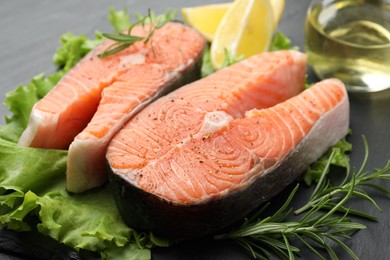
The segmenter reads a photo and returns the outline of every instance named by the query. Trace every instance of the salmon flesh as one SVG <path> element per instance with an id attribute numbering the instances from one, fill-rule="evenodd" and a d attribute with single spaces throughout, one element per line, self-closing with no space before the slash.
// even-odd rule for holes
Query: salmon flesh
<path id="1" fill-rule="evenodd" d="M 187 85 L 159 99 L 144 109 L 127 123 L 110 142 L 106 156 L 110 170 L 110 181 L 119 210 L 128 225 L 140 230 L 150 230 L 159 235 L 177 238 L 193 238 L 213 233 L 239 220 L 294 181 L 307 167 L 348 133 L 349 121 L 349 103 L 347 93 L 341 81 L 333 79 L 323 81 L 303 92 L 306 63 L 306 55 L 295 51 L 279 51 L 257 55 L 200 80 Z"/>

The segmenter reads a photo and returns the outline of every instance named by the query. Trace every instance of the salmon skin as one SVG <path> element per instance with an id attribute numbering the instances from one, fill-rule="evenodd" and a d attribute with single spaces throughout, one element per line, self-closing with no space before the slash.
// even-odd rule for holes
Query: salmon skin
<path id="1" fill-rule="evenodd" d="M 200 50 L 205 46 L 205 41 L 201 35 L 194 30 L 178 22 L 171 22 L 156 30 L 146 44 L 142 41 L 137 42 L 119 53 L 103 58 L 97 56 L 115 42 L 107 40 L 89 53 L 71 70 L 60 81 L 43 99 L 36 103 L 32 110 L 27 128 L 23 133 L 19 141 L 20 145 L 40 148 L 59 149 L 67 149 L 76 136 L 86 127 L 95 113 L 101 99 L 103 89 L 109 86 L 116 88 L 124 84 L 128 78 L 134 76 L 131 71 L 136 67 L 139 73 L 144 74 L 154 73 L 151 78 L 155 79 L 155 73 L 159 73 L 166 76 L 166 85 L 174 86 L 173 81 L 196 63 L 200 54 Z M 144 93 L 139 93 L 133 98 L 143 105 L 149 99 L 164 93 L 164 83 L 157 86 L 152 86 Z M 151 25 L 140 25 L 133 28 L 131 33 L 136 36 L 145 36 L 151 31 Z M 122 96 L 135 94 L 125 89 Z M 134 106 L 135 110 L 139 110 L 141 106 Z M 95 135 L 103 135 L 106 133 L 95 133 Z M 161 71 L 152 66 L 157 65 Z M 96 132 L 102 131 L 100 127 Z M 152 71 L 147 71 L 153 67 Z"/>
<path id="2" fill-rule="evenodd" d="M 327 81 L 301 94 L 304 84 L 306 69 L 306 55 L 296 51 L 276 51 L 257 55 L 183 87 L 157 100 L 131 119 L 109 144 L 106 157 L 110 170 L 110 181 L 116 202 L 125 222 L 131 227 L 141 230 L 150 230 L 159 235 L 177 238 L 192 238 L 210 234 L 242 218 L 261 203 L 278 192 L 291 182 L 310 164 L 346 133 L 348 124 L 348 102 L 344 88 L 339 81 Z"/>

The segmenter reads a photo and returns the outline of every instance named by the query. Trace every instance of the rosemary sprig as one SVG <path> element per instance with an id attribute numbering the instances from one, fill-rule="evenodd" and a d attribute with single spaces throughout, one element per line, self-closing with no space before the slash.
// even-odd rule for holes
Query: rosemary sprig
<path id="1" fill-rule="evenodd" d="M 365 154 L 363 162 L 358 172 L 354 173 L 355 182 L 351 183 L 350 172 L 350 167 L 347 167 L 346 177 L 344 179 L 340 184 L 335 186 L 331 185 L 330 180 L 326 178 L 326 170 L 322 175 L 308 202 L 303 206 L 295 211 L 295 214 L 300 214 L 317 205 L 324 197 L 328 198 L 327 204 L 323 206 L 327 208 L 334 208 L 334 201 L 342 197 L 351 186 L 355 186 L 352 195 L 361 199 L 369 201 L 380 213 L 382 211 L 379 206 L 375 201 L 365 190 L 361 189 L 362 186 L 373 188 L 390 197 L 390 190 L 384 187 L 371 182 L 374 180 L 390 180 L 390 176 L 389 172 L 390 168 L 390 160 L 383 169 L 377 169 L 371 173 L 363 169 L 365 169 L 369 154 L 368 144 L 366 139 L 363 135 L 363 141 L 365 149 Z M 376 217 L 354 210 L 350 210 L 348 214 L 355 215 L 373 220 L 376 220 Z M 343 207 L 339 207 L 338 212 L 346 212 L 347 209 Z M 333 156 L 332 154 L 329 160 L 331 160 Z"/>
<path id="2" fill-rule="evenodd" d="M 285 259 L 293 259 L 300 254 L 300 248 L 296 247 L 296 242 L 300 242 L 320 258 L 325 259 L 319 250 L 324 250 L 331 259 L 339 259 L 330 244 L 334 243 L 341 247 L 354 259 L 359 259 L 356 255 L 342 240 L 350 238 L 353 233 L 366 228 L 365 226 L 352 220 L 349 216 L 354 215 L 370 219 L 375 219 L 373 216 L 344 206 L 353 197 L 357 197 L 368 201 L 378 209 L 380 208 L 369 194 L 357 186 L 367 186 L 389 195 L 389 190 L 377 184 L 372 183 L 373 180 L 390 180 L 390 160 L 383 169 L 376 169 L 371 173 L 364 171 L 368 156 L 368 146 L 366 140 L 363 136 L 365 147 L 365 159 L 359 171 L 353 174 L 347 173 L 345 178 L 340 185 L 332 186 L 326 175 L 326 168 L 308 203 L 297 211 L 300 213 L 306 212 L 298 221 L 287 221 L 292 214 L 290 203 L 298 189 L 299 185 L 296 186 L 280 209 L 272 215 L 261 219 L 259 217 L 269 205 L 269 202 L 264 206 L 253 216 L 245 220 L 241 226 L 227 233 L 216 236 L 215 239 L 232 239 L 249 251 L 254 258 L 267 259 L 273 254 Z M 332 160 L 331 155 L 327 168 Z"/>
<path id="3" fill-rule="evenodd" d="M 358 230 L 365 229 L 364 225 L 358 223 L 352 222 L 347 213 L 343 216 L 335 215 L 333 211 L 321 212 L 322 206 L 326 203 L 326 199 L 319 202 L 316 207 L 311 208 L 299 221 L 287 221 L 286 218 L 290 215 L 291 209 L 289 205 L 300 185 L 297 185 L 281 208 L 271 216 L 261 219 L 248 219 L 237 229 L 225 234 L 214 237 L 217 239 L 232 239 L 251 252 L 254 258 L 267 259 L 271 254 L 275 254 L 284 259 L 295 259 L 294 254 L 300 254 L 300 249 L 292 244 L 295 240 L 299 240 L 308 248 L 322 259 L 325 259 L 315 247 L 320 247 L 324 249 L 335 259 L 336 254 L 330 245 L 330 241 L 333 241 L 341 246 L 356 260 L 357 256 L 338 238 L 350 238 L 351 234 Z M 348 200 L 353 190 L 353 185 L 349 194 L 341 204 Z M 261 210 L 265 210 L 264 206 Z"/>
<path id="4" fill-rule="evenodd" d="M 102 35 L 106 38 L 116 42 L 111 45 L 103 52 L 97 55 L 98 57 L 103 58 L 117 53 L 127 48 L 135 43 L 142 40 L 145 44 L 150 41 L 152 36 L 156 30 L 161 28 L 167 23 L 173 20 L 176 16 L 176 12 L 169 10 L 163 15 L 157 16 L 152 12 L 148 9 L 148 15 L 143 17 L 138 14 L 138 20 L 132 24 L 131 24 L 126 33 L 121 32 L 113 33 L 103 33 Z M 148 32 L 143 36 L 136 36 L 131 34 L 132 30 L 136 25 L 140 25 L 145 26 L 145 24 L 152 24 Z"/>

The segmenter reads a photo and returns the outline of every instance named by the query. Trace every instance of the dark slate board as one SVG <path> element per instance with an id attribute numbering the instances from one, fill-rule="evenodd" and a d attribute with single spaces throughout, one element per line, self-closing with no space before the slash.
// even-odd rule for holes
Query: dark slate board
<path id="1" fill-rule="evenodd" d="M 132 13 L 140 12 L 146 14 L 148 7 L 159 13 L 165 11 L 167 7 L 178 8 L 185 6 L 222 2 L 209 0 L 193 1 L 162 1 L 154 0 L 132 1 L 116 1 L 94 0 L 82 1 L 72 0 L 62 1 L 40 0 L 34 1 L 24 0 L 0 1 L 0 99 L 3 104 L 5 93 L 22 83 L 27 83 L 33 76 L 43 72 L 50 73 L 57 69 L 51 64 L 52 56 L 59 45 L 60 36 L 68 31 L 78 34 L 93 36 L 95 30 L 107 31 L 111 30 L 107 20 L 108 8 L 112 6 L 119 10 L 125 7 Z M 359 168 L 363 155 L 363 146 L 361 135 L 366 136 L 370 146 L 370 158 L 366 168 L 383 167 L 390 158 L 390 91 L 376 95 L 364 96 L 350 95 L 351 105 L 351 126 L 353 133 L 350 139 L 354 148 L 351 157 L 353 167 Z M 0 259 L 65 259 L 96 258 L 89 254 L 78 254 L 48 238 L 34 232 L 18 233 L 2 229 L 0 233 Z M 365 203 L 356 202 L 355 206 L 380 217 L 379 222 L 358 220 L 366 225 L 368 229 L 358 232 L 347 243 L 361 259 L 390 259 L 390 213 L 389 200 L 383 196 L 375 197 L 384 212 L 380 215 L 373 207 Z M 184 242 L 173 247 L 153 250 L 153 259 L 252 259 L 249 255 L 233 242 L 202 240 Z M 286 0 L 286 8 L 278 30 L 286 34 L 294 43 L 303 49 L 304 21 L 310 0 Z M 289 191 L 289 189 L 273 199 L 272 203 L 277 204 L 284 200 Z M 0 123 L 4 125 L 4 117 L 7 113 L 5 106 L 0 106 Z M 299 192 L 300 197 L 294 200 L 293 205 L 301 205 L 303 196 L 310 191 Z M 335 248 L 341 259 L 349 259 L 348 254 L 340 248 Z M 312 259 L 313 255 L 304 250 L 302 259 Z M 316 77 L 309 72 L 309 81 L 317 81 Z M 390 184 L 385 185 L 390 189 Z"/>

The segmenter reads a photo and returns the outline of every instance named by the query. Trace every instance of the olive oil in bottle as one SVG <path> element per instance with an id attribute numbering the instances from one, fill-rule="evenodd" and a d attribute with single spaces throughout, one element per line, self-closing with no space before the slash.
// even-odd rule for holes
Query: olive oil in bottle
<path id="1" fill-rule="evenodd" d="M 373 92 L 390 88 L 390 2 L 383 0 L 344 0 L 338 1 L 335 0 L 331 1 L 318 1 L 313 3 L 309 10 L 305 26 L 305 51 L 307 52 L 309 63 L 317 75 L 321 78 L 337 77 L 346 84 L 348 91 L 361 92 Z"/>

